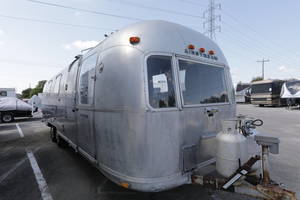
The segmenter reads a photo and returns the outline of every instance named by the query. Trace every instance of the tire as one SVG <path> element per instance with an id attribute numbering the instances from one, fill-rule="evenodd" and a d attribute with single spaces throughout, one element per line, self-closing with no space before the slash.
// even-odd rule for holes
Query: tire
<path id="1" fill-rule="evenodd" d="M 56 129 L 53 127 L 51 127 L 50 130 L 50 138 L 52 142 L 56 143 L 57 142 L 56 135 Z"/>
<path id="2" fill-rule="evenodd" d="M 65 148 L 68 147 L 68 143 L 58 134 L 56 134 L 56 141 L 57 145 L 61 148 Z"/>
<path id="3" fill-rule="evenodd" d="M 1 121 L 4 123 L 9 123 L 13 121 L 14 121 L 14 117 L 12 113 L 2 113 L 1 116 Z"/>
<path id="4" fill-rule="evenodd" d="M 259 107 L 264 107 L 264 104 L 259 104 Z"/>

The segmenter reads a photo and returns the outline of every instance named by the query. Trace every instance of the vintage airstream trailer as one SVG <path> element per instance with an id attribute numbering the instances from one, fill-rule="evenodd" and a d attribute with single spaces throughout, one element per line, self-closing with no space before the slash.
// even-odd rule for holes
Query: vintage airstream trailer
<path id="1" fill-rule="evenodd" d="M 98 45 L 82 56 L 77 56 L 74 62 L 46 83 L 42 96 L 42 108 L 46 123 L 53 128 L 52 136 L 60 145 L 66 142 L 89 160 L 111 180 L 122 186 L 141 191 L 161 191 L 181 185 L 191 183 L 191 173 L 200 168 L 215 162 L 216 149 L 215 142 L 215 136 L 221 129 L 221 124 L 224 119 L 235 117 L 236 112 L 235 107 L 234 91 L 227 61 L 217 44 L 200 33 L 180 25 L 163 21 L 143 21 L 129 26 L 112 34 Z"/>

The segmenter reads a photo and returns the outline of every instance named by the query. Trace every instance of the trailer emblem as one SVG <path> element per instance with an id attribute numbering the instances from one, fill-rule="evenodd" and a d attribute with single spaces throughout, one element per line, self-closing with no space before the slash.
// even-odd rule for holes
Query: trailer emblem
<path id="1" fill-rule="evenodd" d="M 193 55 L 205 58 L 210 59 L 217 61 L 218 59 L 218 57 L 213 54 L 209 55 L 211 54 L 207 54 L 203 52 L 203 48 L 201 48 L 197 50 L 189 49 L 187 48 L 183 51 L 187 54 Z M 211 51 L 210 53 L 212 53 Z"/>

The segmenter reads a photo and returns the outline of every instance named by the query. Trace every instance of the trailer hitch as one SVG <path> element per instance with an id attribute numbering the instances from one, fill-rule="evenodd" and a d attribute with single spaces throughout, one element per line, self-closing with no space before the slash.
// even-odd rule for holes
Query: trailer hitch
<path id="1" fill-rule="evenodd" d="M 262 136 L 255 136 L 255 141 L 261 146 L 262 150 L 260 157 L 259 155 L 252 157 L 244 164 L 233 174 L 227 179 L 222 177 L 221 178 L 217 175 L 201 175 L 193 174 L 191 178 L 193 184 L 197 184 L 207 188 L 214 189 L 223 190 L 233 192 L 250 196 L 263 199 L 272 200 L 297 200 L 295 192 L 290 191 L 281 187 L 282 186 L 271 180 L 268 167 L 268 161 L 269 153 L 278 154 L 279 152 L 279 139 L 277 138 Z M 251 167 L 259 160 L 261 161 L 262 171 L 262 176 L 258 177 L 255 175 L 250 174 Z"/>

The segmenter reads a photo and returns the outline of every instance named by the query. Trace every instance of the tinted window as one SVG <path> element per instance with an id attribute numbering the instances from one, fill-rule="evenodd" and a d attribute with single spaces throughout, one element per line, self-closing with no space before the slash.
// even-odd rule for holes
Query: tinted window
<path id="1" fill-rule="evenodd" d="M 226 89 L 225 80 L 225 75 L 224 68 L 210 65 L 197 63 L 188 61 L 179 60 L 179 70 L 180 68 L 179 74 L 180 84 L 182 92 L 185 105 L 202 104 L 215 103 L 221 103 L 228 102 L 228 94 Z"/>
<path id="2" fill-rule="evenodd" d="M 0 91 L 0 96 L 6 97 L 7 95 L 7 91 Z"/>
<path id="3" fill-rule="evenodd" d="M 267 83 L 263 84 L 256 84 L 252 85 L 252 87 L 250 88 L 252 88 L 251 92 L 254 93 L 271 93 L 272 91 L 272 84 L 270 83 Z"/>
<path id="4" fill-rule="evenodd" d="M 174 85 L 172 69 L 172 57 L 168 56 L 152 56 L 148 58 L 147 62 L 148 82 L 149 102 L 152 107 L 157 108 L 175 107 L 176 105 L 175 98 Z"/>
<path id="5" fill-rule="evenodd" d="M 91 78 L 95 75 L 95 68 L 97 60 L 97 54 L 94 54 L 83 61 L 82 64 L 80 74 L 79 87 L 80 103 L 83 104 L 92 104 L 93 89 L 92 85 L 94 82 L 95 81 Z"/>

